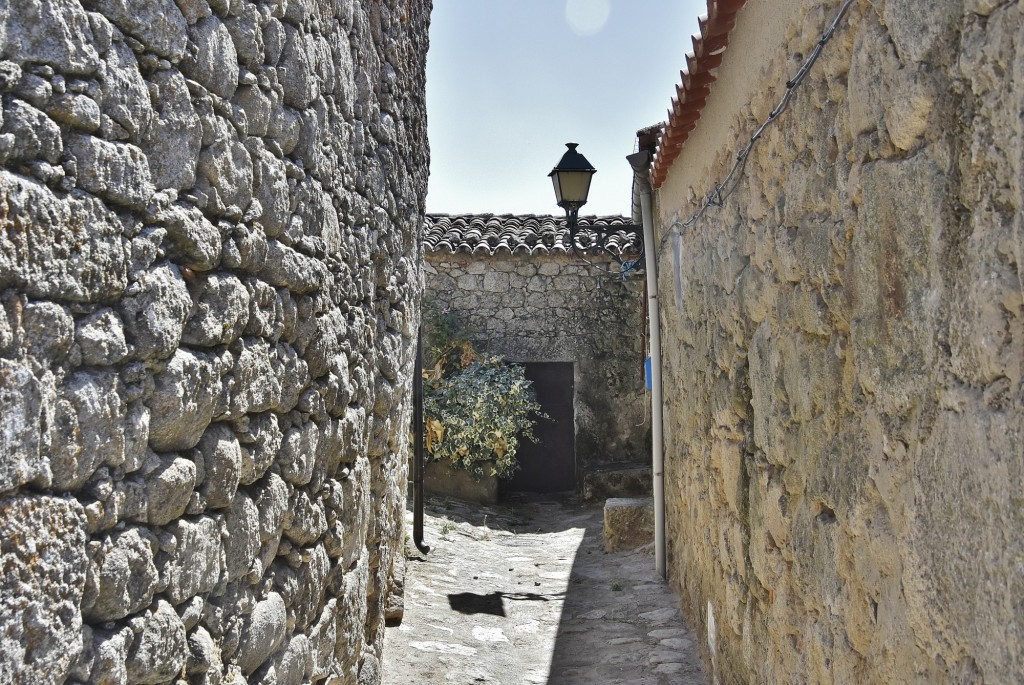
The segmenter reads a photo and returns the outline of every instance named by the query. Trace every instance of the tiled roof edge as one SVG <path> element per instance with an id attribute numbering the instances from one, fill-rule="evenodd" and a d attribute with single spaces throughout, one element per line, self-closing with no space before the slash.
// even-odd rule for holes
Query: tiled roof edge
<path id="1" fill-rule="evenodd" d="M 477 214 L 455 215 L 428 212 L 425 218 L 423 241 L 426 252 L 437 254 L 485 254 L 492 256 L 502 253 L 506 254 L 549 255 L 572 253 L 565 217 L 550 215 Z M 580 216 L 580 225 L 584 232 L 588 226 L 602 226 L 611 227 L 628 225 L 629 221 L 625 216 Z M 632 254 L 638 251 L 631 233 L 624 231 L 613 233 L 609 248 L 617 254 Z"/>
<path id="2" fill-rule="evenodd" d="M 659 188 L 664 182 L 672 165 L 678 156 L 689 135 L 696 127 L 716 76 L 712 72 L 721 64 L 724 53 L 729 43 L 730 34 L 736 23 L 736 14 L 745 4 L 747 0 L 707 0 L 708 14 L 699 18 L 700 34 L 692 36 L 693 52 L 686 55 L 686 69 L 680 72 L 681 80 L 676 87 L 676 97 L 672 97 L 672 106 L 668 113 L 668 122 L 659 142 L 659 146 L 652 170 L 652 183 L 655 189 Z"/>

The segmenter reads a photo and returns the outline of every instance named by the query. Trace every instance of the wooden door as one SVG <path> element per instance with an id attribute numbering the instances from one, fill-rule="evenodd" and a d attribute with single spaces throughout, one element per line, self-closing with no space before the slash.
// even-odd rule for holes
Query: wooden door
<path id="1" fill-rule="evenodd" d="M 526 379 L 531 380 L 541 408 L 551 418 L 539 421 L 535 429 L 536 443 L 522 440 L 517 456 L 520 466 L 506 488 L 508 491 L 546 493 L 576 490 L 573 363 L 569 362 L 532 362 L 524 363 Z"/>

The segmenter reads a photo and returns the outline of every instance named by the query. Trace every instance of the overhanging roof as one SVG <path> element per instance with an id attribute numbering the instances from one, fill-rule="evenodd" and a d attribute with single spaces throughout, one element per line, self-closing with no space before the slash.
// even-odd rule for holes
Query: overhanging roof
<path id="1" fill-rule="evenodd" d="M 658 150 L 652 169 L 652 182 L 656 189 L 663 184 L 672 165 L 690 134 L 695 129 L 710 92 L 710 86 L 716 79 L 715 71 L 721 63 L 728 44 L 730 34 L 736 23 L 736 14 L 745 4 L 747 0 L 707 0 L 708 14 L 699 18 L 700 34 L 692 36 L 693 52 L 686 55 L 686 69 L 680 72 L 681 80 L 676 87 L 676 96 L 672 98 L 672 106 L 668 113 L 668 122 L 660 139 Z"/>

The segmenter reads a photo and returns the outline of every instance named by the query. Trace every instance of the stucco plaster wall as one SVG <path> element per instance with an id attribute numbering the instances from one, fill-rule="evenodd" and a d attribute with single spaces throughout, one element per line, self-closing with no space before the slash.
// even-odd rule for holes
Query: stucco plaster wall
<path id="1" fill-rule="evenodd" d="M 689 217 L 781 97 L 782 89 L 838 10 L 837 1 L 802 0 L 796 6 L 751 2 L 743 9 L 702 118 L 657 196 L 666 391 L 666 480 L 670 578 L 701 628 L 718 683 L 1003 683 L 1024 681 L 1024 503 L 1019 488 L 1024 472 L 1023 190 L 1024 6 L 1015 1 L 857 2 L 786 111 L 755 148 L 735 194 L 677 237 L 672 225 Z M 745 84 L 739 96 L 728 85 Z"/>
<path id="2" fill-rule="evenodd" d="M 0 684 L 320 683 L 372 685 L 379 682 L 384 603 L 395 558 L 402 552 L 410 388 L 422 281 L 418 256 L 428 164 L 423 83 L 430 1 L 287 0 L 10 0 L 0 3 Z"/>
<path id="3" fill-rule="evenodd" d="M 427 252 L 425 297 L 434 298 L 440 306 L 450 308 L 476 337 L 480 348 L 518 362 L 573 362 L 576 400 L 576 459 L 578 478 L 599 467 L 623 462 L 644 463 L 648 462 L 650 421 L 646 417 L 643 369 L 644 350 L 643 281 L 637 274 L 626 280 L 599 270 L 616 268 L 614 262 L 601 261 L 597 267 L 564 255 L 479 255 Z"/>

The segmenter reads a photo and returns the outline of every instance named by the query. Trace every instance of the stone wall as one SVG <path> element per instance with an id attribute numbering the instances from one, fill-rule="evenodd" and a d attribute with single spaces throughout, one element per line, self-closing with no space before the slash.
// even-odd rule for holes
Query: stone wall
<path id="1" fill-rule="evenodd" d="M 782 90 L 839 8 L 839 1 L 789 0 L 784 3 L 750 3 L 742 10 L 702 118 L 657 196 L 666 381 L 666 468 L 671 580 L 703 630 L 718 683 L 997 683 L 1024 682 L 1024 504 L 1020 489 L 1024 468 L 1023 164 L 1024 5 L 1018 0 L 858 1 L 782 117 L 756 146 L 735 194 L 678 238 L 675 223 L 687 219 L 782 95 Z"/>
<path id="2" fill-rule="evenodd" d="M 421 276 L 417 248 L 428 171 L 423 82 L 429 1 L 277 0 L 10 0 L 0 5 L 0 636 L 0 683 L 377 683 L 382 639 L 382 609 L 393 559 L 402 546 L 409 395 Z"/>
<path id="3" fill-rule="evenodd" d="M 610 259 L 596 260 L 592 266 L 565 254 L 529 255 L 499 251 L 496 255 L 434 252 L 426 253 L 426 296 L 457 313 L 461 323 L 476 336 L 481 350 L 502 355 L 515 362 L 570 362 L 574 364 L 576 468 L 581 488 L 587 472 L 621 462 L 648 463 L 650 422 L 646 420 L 643 363 L 645 352 L 642 275 L 635 274 L 624 280 L 620 275 L 603 272 L 618 268 Z"/>

